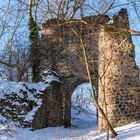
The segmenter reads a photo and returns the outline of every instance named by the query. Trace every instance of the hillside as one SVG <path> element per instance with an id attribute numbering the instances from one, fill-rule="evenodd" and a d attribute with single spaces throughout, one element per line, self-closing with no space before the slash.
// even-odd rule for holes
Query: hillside
<path id="1" fill-rule="evenodd" d="M 96 128 L 84 129 L 76 128 L 66 129 L 62 127 L 51 127 L 35 131 L 32 131 L 28 129 L 15 127 L 15 126 L 11 124 L 12 125 L 6 126 L 8 125 L 0 125 L 0 140 L 39 140 L 37 139 L 46 140 L 105 140 L 105 138 L 106 134 L 104 133 L 98 134 Z M 123 126 L 124 127 L 119 127 L 115 129 L 118 133 L 118 137 L 114 140 L 140 140 L 140 121 L 127 125 Z"/>

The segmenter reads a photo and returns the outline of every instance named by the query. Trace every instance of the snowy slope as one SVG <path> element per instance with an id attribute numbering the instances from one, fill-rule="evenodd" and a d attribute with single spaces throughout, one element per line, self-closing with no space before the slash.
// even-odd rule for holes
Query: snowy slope
<path id="1" fill-rule="evenodd" d="M 15 125 L 8 126 L 0 125 L 0 140 L 40 140 L 38 139 L 43 140 L 105 140 L 106 134 L 104 133 L 98 134 L 97 130 L 96 128 L 90 129 L 81 129 L 77 128 L 77 129 L 74 128 L 68 129 L 61 127 L 51 127 L 44 129 L 33 131 L 30 130 L 26 128 L 20 128 L 13 126 Z M 140 140 L 140 121 L 121 127 L 119 127 L 115 129 L 118 133 L 118 137 L 113 140 Z"/>
<path id="2" fill-rule="evenodd" d="M 131 124 L 116 128 L 115 129 L 118 134 L 118 136 L 117 137 L 113 139 L 113 137 L 112 139 L 110 134 L 110 140 L 140 140 L 140 121 L 132 123 Z M 102 133 L 98 134 L 97 131 L 92 131 L 88 133 L 85 135 L 84 133 L 84 135 L 72 138 L 66 138 L 62 140 L 106 140 L 106 133 Z"/>

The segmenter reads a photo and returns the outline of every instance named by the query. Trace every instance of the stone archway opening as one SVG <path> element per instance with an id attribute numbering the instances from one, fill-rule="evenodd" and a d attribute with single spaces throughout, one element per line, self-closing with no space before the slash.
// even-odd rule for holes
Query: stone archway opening
<path id="1" fill-rule="evenodd" d="M 97 125 L 97 111 L 95 105 L 93 103 L 93 98 L 91 94 L 91 90 L 90 85 L 89 83 L 83 83 L 77 86 L 72 94 L 71 99 L 71 122 L 72 126 L 80 128 L 85 128 L 96 127 Z"/>

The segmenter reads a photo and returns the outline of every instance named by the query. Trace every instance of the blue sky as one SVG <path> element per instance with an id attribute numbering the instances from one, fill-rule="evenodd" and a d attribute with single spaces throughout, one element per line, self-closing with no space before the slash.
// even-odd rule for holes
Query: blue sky
<path id="1" fill-rule="evenodd" d="M 140 67 L 140 36 L 132 36 L 133 42 L 135 46 L 135 49 L 136 61 L 139 67 Z M 130 27 L 135 30 L 138 31 L 140 31 L 140 23 L 136 17 L 135 13 L 132 11 L 129 12 Z"/>

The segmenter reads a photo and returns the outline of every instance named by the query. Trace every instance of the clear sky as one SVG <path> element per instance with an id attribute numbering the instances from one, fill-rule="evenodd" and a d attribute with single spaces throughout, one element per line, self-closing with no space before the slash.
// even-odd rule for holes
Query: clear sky
<path id="1" fill-rule="evenodd" d="M 140 22 L 139 22 L 137 17 L 136 19 L 136 16 L 134 12 L 135 11 L 130 10 L 132 11 L 129 11 L 130 26 L 131 28 L 137 31 L 140 31 Z M 135 46 L 135 49 L 136 61 L 139 67 L 140 67 L 140 36 L 132 36 L 133 42 Z"/>

